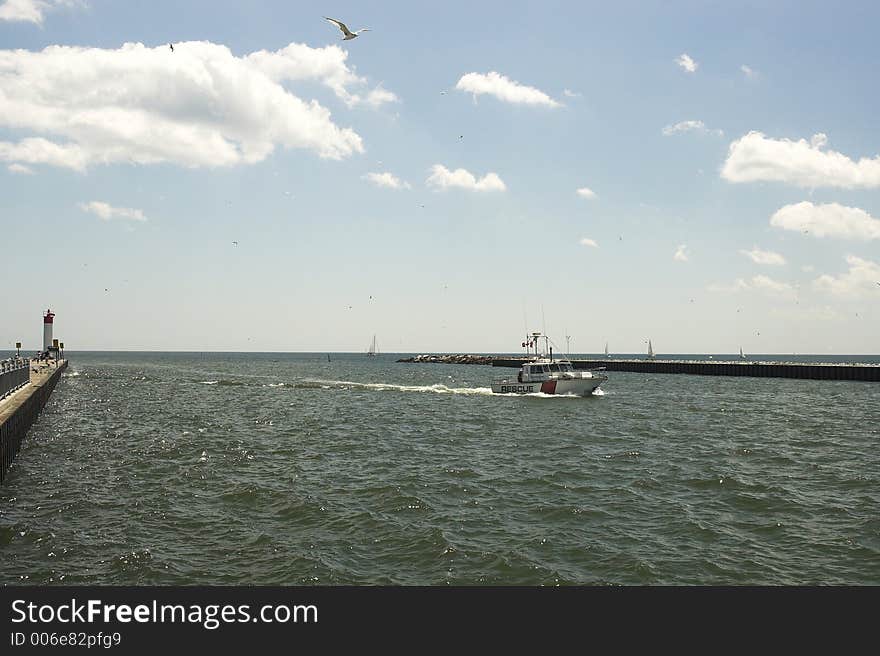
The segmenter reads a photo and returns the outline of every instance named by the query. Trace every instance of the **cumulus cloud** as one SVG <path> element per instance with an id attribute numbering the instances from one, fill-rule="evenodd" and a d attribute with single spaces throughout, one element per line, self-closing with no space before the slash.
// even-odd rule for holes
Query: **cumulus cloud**
<path id="1" fill-rule="evenodd" d="M 597 194 L 592 190 L 586 187 L 583 187 L 576 190 L 576 194 L 584 198 L 593 199 L 597 197 Z"/>
<path id="2" fill-rule="evenodd" d="M 815 205 L 807 200 L 797 203 L 784 206 L 775 212 L 770 219 L 770 225 L 790 231 L 800 231 L 818 238 L 833 237 L 862 240 L 867 241 L 880 238 L 880 221 L 861 209 L 833 203 Z"/>
<path id="3" fill-rule="evenodd" d="M 579 243 L 584 246 L 586 246 L 598 248 L 598 246 L 597 242 L 592 239 L 588 238 L 582 238 Z"/>
<path id="4" fill-rule="evenodd" d="M 686 254 L 687 246 L 684 244 L 680 244 L 677 249 L 673 256 L 674 261 L 687 262 L 689 258 L 687 252 Z"/>
<path id="5" fill-rule="evenodd" d="M 262 72 L 275 82 L 295 82 L 309 80 L 317 80 L 329 88 L 349 107 L 363 104 L 373 107 L 378 107 L 385 103 L 399 101 L 398 97 L 380 85 L 363 95 L 349 90 L 365 85 L 368 80 L 357 75 L 346 63 L 348 52 L 335 45 L 319 48 L 313 48 L 304 44 L 292 43 L 277 51 L 257 51 L 244 58 L 246 62 Z"/>
<path id="6" fill-rule="evenodd" d="M 543 105 L 550 107 L 558 107 L 562 105 L 545 93 L 533 87 L 527 86 L 514 81 L 499 73 L 492 71 L 486 75 L 474 72 L 463 75 L 458 81 L 455 88 L 459 90 L 472 93 L 475 97 L 482 94 L 491 95 L 502 101 L 516 104 Z"/>
<path id="7" fill-rule="evenodd" d="M 765 265 L 781 266 L 786 264 L 785 258 L 781 255 L 775 252 L 762 250 L 755 246 L 752 250 L 747 250 L 741 249 L 739 252 L 749 258 L 754 262 L 758 264 Z"/>
<path id="8" fill-rule="evenodd" d="M 44 13 L 57 7 L 62 6 L 72 6 L 81 3 L 77 0 L 7 0 L 0 5 L 0 20 L 12 22 L 31 22 L 41 26 L 44 19 Z"/>
<path id="9" fill-rule="evenodd" d="M 147 221 L 147 217 L 143 214 L 142 210 L 122 207 L 114 207 L 105 202 L 97 201 L 92 201 L 88 203 L 80 203 L 79 206 L 83 211 L 94 214 L 103 220 L 107 221 L 117 219 L 140 221 L 140 222 Z"/>
<path id="10" fill-rule="evenodd" d="M 747 65 L 743 64 L 740 69 L 744 74 L 747 78 L 752 79 L 758 76 L 758 72 Z"/>
<path id="11" fill-rule="evenodd" d="M 845 298 L 857 298 L 876 293 L 880 286 L 880 264 L 852 255 L 847 255 L 845 259 L 849 267 L 848 271 L 836 277 L 825 274 L 814 280 L 813 285 L 815 289 Z"/>
<path id="12" fill-rule="evenodd" d="M 479 179 L 467 170 L 461 168 L 451 171 L 441 164 L 436 164 L 431 167 L 431 174 L 426 181 L 429 186 L 433 186 L 438 189 L 444 189 L 454 187 L 483 192 L 492 191 L 506 191 L 506 185 L 496 173 L 490 172 Z"/>
<path id="13" fill-rule="evenodd" d="M 662 130 L 662 134 L 666 136 L 671 136 L 678 133 L 690 132 L 694 132 L 706 134 L 715 134 L 719 136 L 723 136 L 723 130 L 717 129 L 708 129 L 702 121 L 698 120 L 687 120 L 675 124 L 665 126 Z"/>
<path id="14" fill-rule="evenodd" d="M 377 186 L 394 189 L 409 189 L 410 187 L 409 183 L 401 180 L 389 172 L 372 172 L 364 175 L 363 178 L 373 183 Z"/>
<path id="15" fill-rule="evenodd" d="M 806 188 L 830 187 L 853 188 L 871 188 L 880 187 L 880 156 L 870 159 L 862 158 L 857 162 L 838 152 L 822 150 L 827 144 L 827 136 L 821 133 L 814 135 L 810 141 L 768 138 L 761 132 L 752 131 L 730 144 L 727 158 L 722 168 L 721 177 L 735 183 L 766 181 L 784 182 Z"/>
<path id="16" fill-rule="evenodd" d="M 714 284 L 708 286 L 709 291 L 721 293 L 730 293 L 754 291 L 775 297 L 792 299 L 796 298 L 797 294 L 796 290 L 791 284 L 773 279 L 767 276 L 761 275 L 757 275 L 748 280 L 741 278 L 736 279 L 732 285 L 722 285 Z"/>
<path id="17" fill-rule="evenodd" d="M 698 67 L 698 63 L 691 58 L 688 54 L 683 53 L 675 59 L 675 62 L 684 70 L 689 73 L 694 73 Z"/>
<path id="18" fill-rule="evenodd" d="M 363 151 L 362 139 L 353 129 L 340 127 L 332 121 L 330 111 L 316 101 L 300 99 L 280 82 L 320 80 L 348 104 L 374 102 L 348 91 L 364 82 L 345 67 L 346 53 L 336 46 L 315 49 L 296 43 L 274 53 L 259 52 L 243 57 L 234 56 L 227 47 L 207 42 L 179 43 L 172 54 L 167 46 L 152 48 L 130 42 L 115 50 L 52 45 L 39 52 L 0 50 L 0 129 L 30 133 L 18 142 L 0 141 L 0 160 L 30 164 L 45 164 L 83 170 L 94 164 L 126 163 L 149 164 L 166 162 L 188 167 L 214 167 L 256 163 L 266 158 L 278 147 L 309 150 L 324 158 L 341 159 Z"/>
<path id="19" fill-rule="evenodd" d="M 563 90 L 563 95 L 567 97 L 574 98 L 579 98 L 583 96 L 583 94 L 582 93 L 573 91 L 566 88 L 564 89 Z"/>
<path id="20" fill-rule="evenodd" d="M 13 163 L 7 167 L 9 171 L 13 173 L 24 174 L 32 174 L 35 172 L 28 167 L 17 163 Z"/>

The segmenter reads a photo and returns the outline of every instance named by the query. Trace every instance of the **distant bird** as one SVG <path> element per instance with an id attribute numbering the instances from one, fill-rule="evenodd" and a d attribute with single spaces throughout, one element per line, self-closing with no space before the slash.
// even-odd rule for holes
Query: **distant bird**
<path id="1" fill-rule="evenodd" d="M 238 242 L 236 241 L 232 241 L 232 244 L 237 246 L 238 244 Z"/>
<path id="2" fill-rule="evenodd" d="M 170 50 L 173 52 L 174 50 L 173 44 L 169 43 Z"/>
<path id="3" fill-rule="evenodd" d="M 463 135 L 461 135 L 460 134 L 459 139 L 463 139 Z"/>
<path id="4" fill-rule="evenodd" d="M 105 288 L 104 291 L 107 292 L 110 290 L 107 288 Z"/>
<path id="5" fill-rule="evenodd" d="M 447 93 L 447 91 L 442 91 L 441 90 L 440 95 L 446 95 Z"/>
<path id="6" fill-rule="evenodd" d="M 355 38 L 362 33 L 371 30 L 368 28 L 363 28 L 354 32 L 351 32 L 344 23 L 335 19 L 324 17 L 326 21 L 327 20 L 337 25 L 344 35 L 342 40 L 350 40 Z"/>

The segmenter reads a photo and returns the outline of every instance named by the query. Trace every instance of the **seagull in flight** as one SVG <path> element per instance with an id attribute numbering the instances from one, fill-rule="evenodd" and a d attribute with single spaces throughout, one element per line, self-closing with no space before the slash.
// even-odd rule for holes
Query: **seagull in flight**
<path id="1" fill-rule="evenodd" d="M 325 19 L 337 25 L 344 35 L 342 40 L 350 40 L 355 38 L 365 31 L 370 31 L 370 28 L 363 28 L 354 32 L 351 32 L 344 23 L 335 19 L 324 17 Z"/>
<path id="2" fill-rule="evenodd" d="M 174 51 L 173 44 L 171 43 L 169 43 L 169 46 L 172 53 Z"/>
<path id="3" fill-rule="evenodd" d="M 238 242 L 236 241 L 232 241 L 232 244 L 237 246 L 238 244 Z"/>

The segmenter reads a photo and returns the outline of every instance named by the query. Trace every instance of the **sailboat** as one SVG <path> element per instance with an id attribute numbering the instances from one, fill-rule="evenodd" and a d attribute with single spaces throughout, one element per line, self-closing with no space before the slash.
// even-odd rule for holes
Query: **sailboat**
<path id="1" fill-rule="evenodd" d="M 610 356 L 608 348 L 608 343 L 607 340 L 605 346 L 605 351 L 604 352 L 606 357 L 610 358 Z"/>
<path id="2" fill-rule="evenodd" d="M 373 356 L 377 355 L 376 335 L 374 334 L 369 348 L 367 352 L 367 356 Z"/>
<path id="3" fill-rule="evenodd" d="M 740 347 L 740 350 L 739 355 L 740 359 L 746 359 L 746 357 L 743 352 L 742 347 Z"/>
<path id="4" fill-rule="evenodd" d="M 649 338 L 648 343 L 648 353 L 647 351 L 648 358 L 654 358 L 655 356 L 654 352 L 653 352 L 651 340 Z"/>

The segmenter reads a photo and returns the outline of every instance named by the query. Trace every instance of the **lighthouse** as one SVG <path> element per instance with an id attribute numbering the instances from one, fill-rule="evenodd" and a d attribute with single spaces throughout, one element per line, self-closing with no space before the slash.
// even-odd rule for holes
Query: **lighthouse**
<path id="1" fill-rule="evenodd" d="M 53 320 L 55 315 L 48 308 L 43 319 L 44 328 L 43 331 L 43 352 L 48 351 L 53 345 Z"/>

